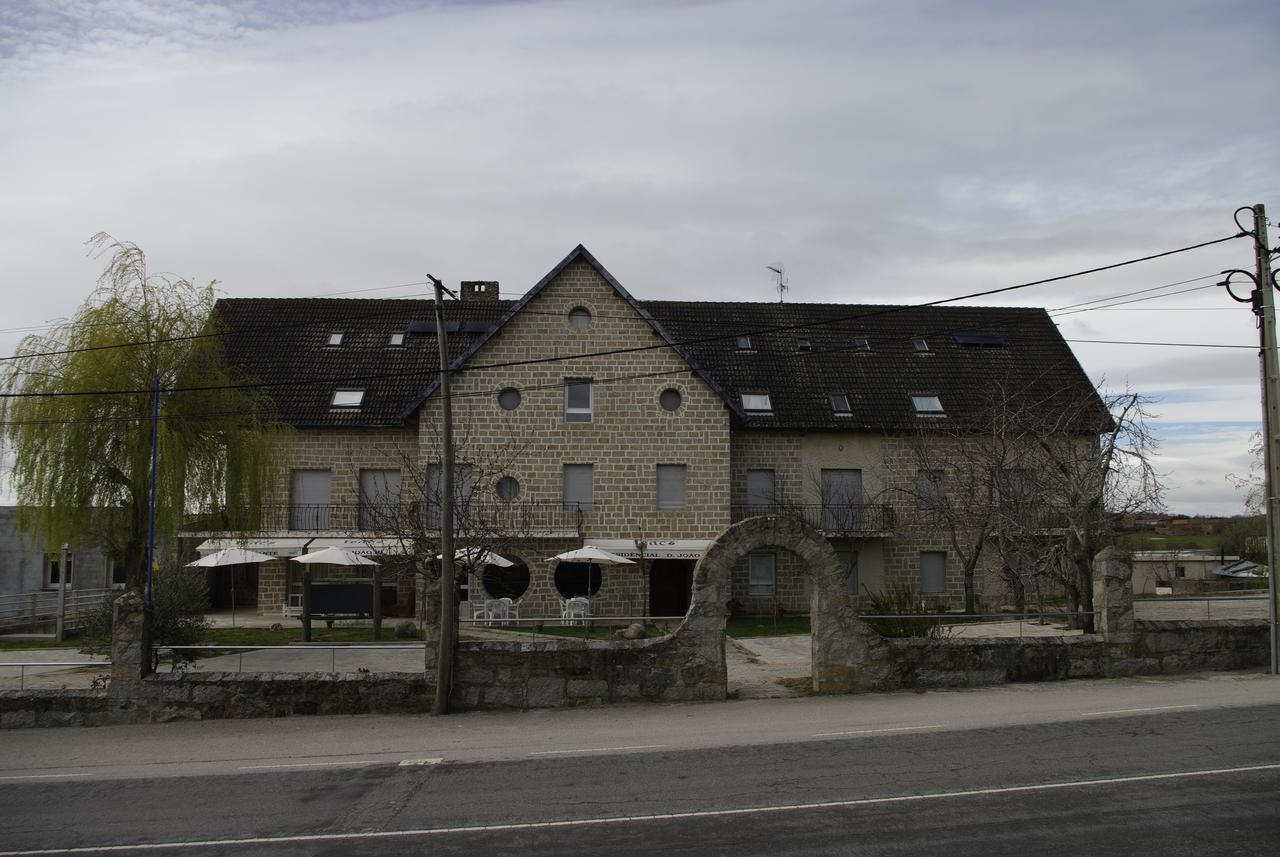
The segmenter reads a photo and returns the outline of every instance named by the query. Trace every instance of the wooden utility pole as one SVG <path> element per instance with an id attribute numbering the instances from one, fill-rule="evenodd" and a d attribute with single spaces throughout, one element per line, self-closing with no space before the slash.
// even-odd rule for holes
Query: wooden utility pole
<path id="1" fill-rule="evenodd" d="M 457 608 L 453 540 L 453 480 L 454 460 L 449 365 L 443 306 L 444 287 L 440 280 L 428 273 L 435 290 L 435 314 L 439 356 L 440 379 L 438 389 L 441 405 L 441 433 L 442 437 L 440 490 L 441 494 L 441 568 L 440 579 L 441 595 L 439 647 L 435 698 L 433 702 L 433 714 L 447 714 L 451 686 L 457 635 Z"/>

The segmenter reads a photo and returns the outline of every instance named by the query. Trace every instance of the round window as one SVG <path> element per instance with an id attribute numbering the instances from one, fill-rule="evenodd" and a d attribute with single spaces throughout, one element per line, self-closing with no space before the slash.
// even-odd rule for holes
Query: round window
<path id="1" fill-rule="evenodd" d="M 484 589 L 493 598 L 505 598 L 517 599 L 524 595 L 528 589 L 530 581 L 530 572 L 527 564 L 514 555 L 507 555 L 503 558 L 513 561 L 514 565 L 501 567 L 491 564 L 484 567 L 481 577 Z"/>
<path id="2" fill-rule="evenodd" d="M 513 410 L 519 406 L 522 400 L 521 392 L 515 388 L 504 388 L 498 395 L 498 402 L 501 408 L 505 410 Z"/>
<path id="3" fill-rule="evenodd" d="M 659 401 L 661 405 L 666 411 L 673 412 L 677 411 L 682 403 L 682 396 L 679 390 L 673 388 L 669 388 L 661 392 L 659 397 Z"/>
<path id="4" fill-rule="evenodd" d="M 568 315 L 568 320 L 571 327 L 577 330 L 583 330 L 587 328 L 591 322 L 592 316 L 590 312 L 587 308 L 579 306 L 571 310 Z"/>
<path id="5" fill-rule="evenodd" d="M 519 493 L 519 482 L 514 477 L 508 476 L 504 476 L 499 479 L 496 484 L 496 492 L 501 499 L 509 502 L 515 499 Z"/>
<path id="6" fill-rule="evenodd" d="M 554 573 L 554 585 L 559 594 L 565 598 L 582 597 L 591 597 L 597 593 L 601 585 L 601 572 L 599 566 L 593 563 L 559 562 Z"/>

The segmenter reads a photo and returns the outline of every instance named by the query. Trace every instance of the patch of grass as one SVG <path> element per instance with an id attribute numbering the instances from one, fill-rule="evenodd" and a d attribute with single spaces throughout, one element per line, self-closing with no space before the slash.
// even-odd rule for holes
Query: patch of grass
<path id="1" fill-rule="evenodd" d="M 302 628 L 298 626 L 275 630 L 268 628 L 214 628 L 202 635 L 201 643 L 242 646 L 265 645 L 283 645 L 302 642 Z M 321 622 L 320 627 L 313 626 L 311 643 L 322 643 L 403 644 L 414 640 L 395 637 L 393 627 L 384 622 L 381 641 L 372 640 L 372 627 L 345 627 L 325 628 Z"/>
<path id="2" fill-rule="evenodd" d="M 777 620 L 767 616 L 744 616 L 732 617 L 728 620 L 726 631 L 728 636 L 736 638 L 762 637 L 803 634 L 810 634 L 810 619 L 808 615 L 788 614 Z"/>

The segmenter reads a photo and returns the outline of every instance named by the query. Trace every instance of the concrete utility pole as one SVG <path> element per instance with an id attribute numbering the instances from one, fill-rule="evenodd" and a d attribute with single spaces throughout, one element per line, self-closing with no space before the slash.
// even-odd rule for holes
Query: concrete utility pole
<path id="1" fill-rule="evenodd" d="M 1277 632 L 1278 604 L 1277 569 L 1277 551 L 1280 547 L 1280 364 L 1277 359 L 1277 342 L 1273 282 L 1271 273 L 1265 208 L 1263 204 L 1253 205 L 1256 285 L 1260 294 L 1261 368 L 1265 417 L 1264 459 L 1266 470 L 1265 490 L 1267 521 L 1269 617 L 1270 621 L 1270 672 L 1274 675 L 1280 674 L 1280 639 Z"/>
<path id="2" fill-rule="evenodd" d="M 438 388 L 441 404 L 441 430 L 442 438 L 440 490 L 441 494 L 441 569 L 440 579 L 441 593 L 439 649 L 437 672 L 437 688 L 433 706 L 433 714 L 447 714 L 457 636 L 457 609 L 453 539 L 453 476 L 454 462 L 449 367 L 446 332 L 442 303 L 445 290 L 440 280 L 428 273 L 435 290 L 435 314 L 439 354 L 440 380 Z"/>

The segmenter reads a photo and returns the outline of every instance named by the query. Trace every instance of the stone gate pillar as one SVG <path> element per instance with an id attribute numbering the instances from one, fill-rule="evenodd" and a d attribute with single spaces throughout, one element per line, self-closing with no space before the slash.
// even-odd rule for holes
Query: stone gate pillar
<path id="1" fill-rule="evenodd" d="M 1137 654 L 1137 635 L 1134 616 L 1132 582 L 1132 569 L 1125 555 L 1113 546 L 1104 549 L 1094 558 L 1094 606 L 1100 613 L 1100 630 L 1107 643 L 1108 673 L 1121 668 L 1122 663 L 1132 663 Z"/>
<path id="2" fill-rule="evenodd" d="M 151 634 L 152 612 L 141 593 L 136 590 L 130 590 L 114 601 L 111 649 L 111 680 L 108 691 L 114 696 L 135 696 L 133 690 L 141 680 L 152 672 L 153 659 Z"/>

